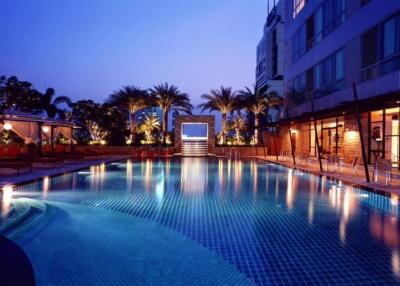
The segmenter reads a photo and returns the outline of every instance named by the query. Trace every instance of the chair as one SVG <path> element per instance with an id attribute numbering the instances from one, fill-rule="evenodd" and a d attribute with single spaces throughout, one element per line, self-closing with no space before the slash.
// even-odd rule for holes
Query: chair
<path id="1" fill-rule="evenodd" d="M 4 158 L 0 159 L 0 168 L 3 169 L 14 169 L 18 172 L 16 173 L 19 174 L 21 169 L 26 168 L 28 168 L 32 173 L 33 166 L 34 165 L 30 162 L 23 159 L 19 157 L 6 157 L 8 158 Z"/>
<path id="2" fill-rule="evenodd" d="M 354 156 L 351 163 L 351 167 L 353 171 L 354 174 L 357 175 L 358 163 L 359 158 L 358 156 Z"/>

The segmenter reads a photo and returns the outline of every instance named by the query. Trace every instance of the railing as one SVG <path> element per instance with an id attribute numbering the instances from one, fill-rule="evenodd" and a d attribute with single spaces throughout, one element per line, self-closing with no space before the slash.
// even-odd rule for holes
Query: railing
<path id="1" fill-rule="evenodd" d="M 400 69 L 400 52 L 398 52 L 384 59 L 382 59 L 378 61 L 373 64 L 368 66 L 361 69 L 361 80 L 364 81 L 370 80 L 399 69 Z"/>
<path id="2" fill-rule="evenodd" d="M 311 100 L 311 97 L 316 98 L 322 97 L 343 89 L 344 89 L 344 79 L 342 80 L 328 84 L 312 91 L 311 92 L 307 92 L 301 93 L 303 92 L 297 93 L 293 92 L 293 97 L 294 101 L 298 104 L 307 102 Z"/>

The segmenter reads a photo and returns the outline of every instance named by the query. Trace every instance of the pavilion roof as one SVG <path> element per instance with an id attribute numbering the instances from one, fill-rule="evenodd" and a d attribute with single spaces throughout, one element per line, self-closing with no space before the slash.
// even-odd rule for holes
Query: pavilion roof
<path id="1" fill-rule="evenodd" d="M 22 112 L 16 110 L 8 109 L 3 112 L 3 114 L 0 114 L 0 121 L 8 120 L 11 121 L 30 122 L 34 122 L 41 123 L 46 125 L 61 126 L 67 127 L 76 128 L 77 126 L 71 122 L 64 120 L 60 120 L 29 113 Z"/>

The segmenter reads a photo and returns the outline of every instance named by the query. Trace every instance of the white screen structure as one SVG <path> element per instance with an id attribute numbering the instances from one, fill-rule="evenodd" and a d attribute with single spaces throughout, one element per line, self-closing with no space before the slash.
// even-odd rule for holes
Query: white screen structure
<path id="1" fill-rule="evenodd" d="M 182 126 L 182 139 L 208 139 L 208 124 L 206 123 L 183 123 Z"/>

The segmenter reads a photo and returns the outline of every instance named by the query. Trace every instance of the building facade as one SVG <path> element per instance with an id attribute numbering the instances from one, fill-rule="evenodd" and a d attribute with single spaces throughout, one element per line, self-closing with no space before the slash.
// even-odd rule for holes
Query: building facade
<path id="1" fill-rule="evenodd" d="M 283 94 L 283 84 L 284 62 L 284 1 L 279 1 L 276 5 L 275 1 L 272 8 L 269 12 L 263 30 L 263 36 L 257 46 L 256 84 L 257 88 L 264 92 L 269 85 L 269 91 L 273 91 L 281 95 Z"/>
<path id="2" fill-rule="evenodd" d="M 287 151 L 293 147 L 295 153 L 316 156 L 319 146 L 323 156 L 336 155 L 349 162 L 361 159 L 360 131 L 358 127 L 353 90 L 353 85 L 357 91 L 361 113 L 362 128 L 368 163 L 372 164 L 378 159 L 390 160 L 395 168 L 400 168 L 400 128 L 399 124 L 400 110 L 400 0 L 284 0 L 285 33 L 284 48 L 284 76 L 285 116 L 280 125 L 281 149 Z M 291 140 L 288 130 L 289 126 L 291 130 Z"/>
<path id="3" fill-rule="evenodd" d="M 151 116 L 158 117 L 161 126 L 162 122 L 163 119 L 162 116 L 162 111 L 160 107 L 151 107 L 149 108 L 143 109 L 135 113 L 135 117 L 137 122 L 141 122 L 146 116 L 150 117 Z"/>

